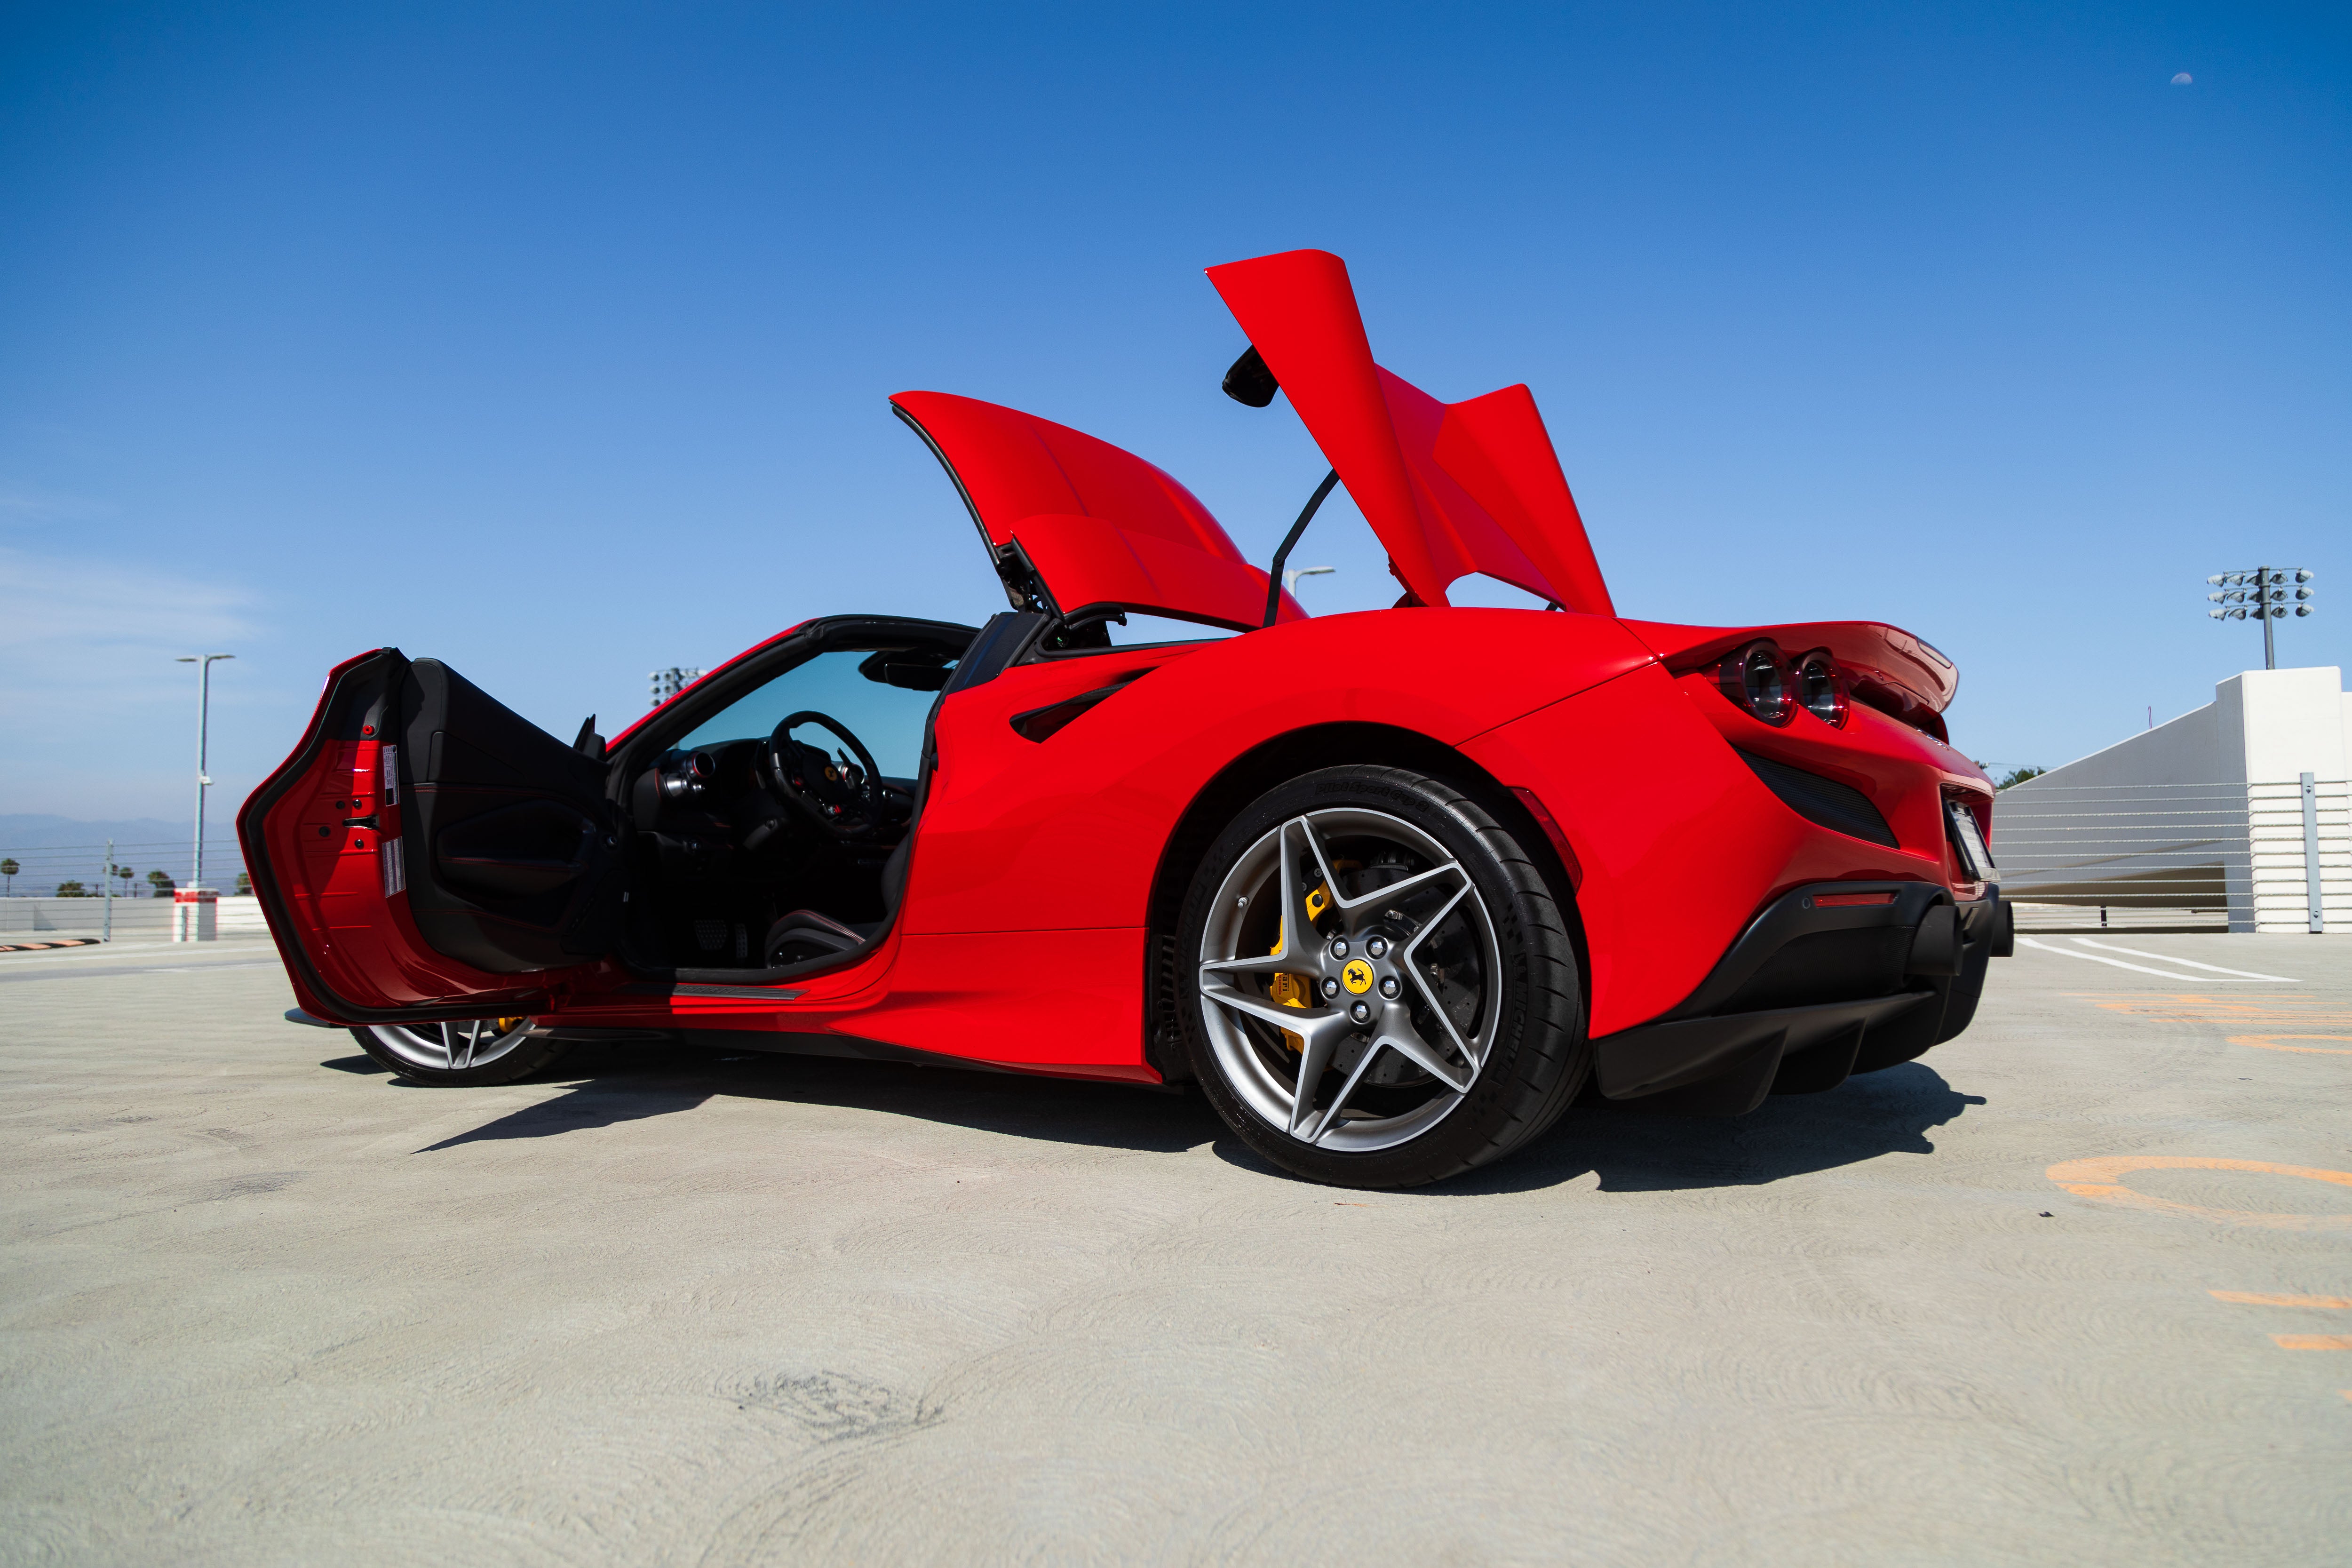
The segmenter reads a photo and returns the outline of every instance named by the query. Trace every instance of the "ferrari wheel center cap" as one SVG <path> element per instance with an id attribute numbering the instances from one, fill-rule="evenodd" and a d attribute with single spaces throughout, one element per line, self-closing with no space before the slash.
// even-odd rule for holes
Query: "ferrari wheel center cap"
<path id="1" fill-rule="evenodd" d="M 1371 966 L 1359 958 L 1349 962 L 1341 971 L 1341 981 L 1349 993 L 1360 995 L 1369 991 L 1374 984 L 1374 974 Z"/>

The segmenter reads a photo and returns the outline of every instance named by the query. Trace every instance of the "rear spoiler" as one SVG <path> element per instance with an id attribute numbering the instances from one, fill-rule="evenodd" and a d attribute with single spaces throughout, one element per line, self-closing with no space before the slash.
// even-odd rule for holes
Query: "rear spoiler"
<path id="1" fill-rule="evenodd" d="M 1752 640 L 1769 637 L 1791 658 L 1825 648 L 1847 674 L 1854 699 L 1948 743 L 1948 736 L 1941 716 L 1958 694 L 1958 673 L 1952 660 L 1927 641 L 1889 624 L 1872 622 L 1810 623 L 1737 628 L 1710 627 L 1629 620 L 1621 623 L 1644 642 L 1675 674 L 1704 668 Z"/>

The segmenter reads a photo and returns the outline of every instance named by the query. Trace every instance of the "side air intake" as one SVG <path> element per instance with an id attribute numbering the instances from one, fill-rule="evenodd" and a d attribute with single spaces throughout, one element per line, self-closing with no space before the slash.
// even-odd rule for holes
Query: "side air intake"
<path id="1" fill-rule="evenodd" d="M 1763 783 L 1789 807 L 1819 826 L 1891 848 L 1898 847 L 1898 840 L 1882 815 L 1865 795 L 1843 784 L 1740 749 L 1738 753 Z"/>

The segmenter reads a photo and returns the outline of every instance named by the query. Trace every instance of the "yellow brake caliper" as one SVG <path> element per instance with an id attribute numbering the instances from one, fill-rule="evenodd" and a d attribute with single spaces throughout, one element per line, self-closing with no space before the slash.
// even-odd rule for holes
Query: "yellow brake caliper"
<path id="1" fill-rule="evenodd" d="M 1279 1005 L 1304 1010 L 1312 1005 L 1315 995 L 1312 980 L 1285 972 L 1276 972 L 1269 984 L 1269 994 Z M 1325 890 L 1319 886 L 1306 896 L 1305 904 L 1310 917 L 1318 919 L 1330 903 Z M 1294 1052 L 1303 1053 L 1304 1041 L 1296 1032 L 1282 1030 L 1285 1047 Z M 1276 941 L 1271 953 L 1280 953 L 1283 944 L 1283 928 L 1278 924 Z"/>

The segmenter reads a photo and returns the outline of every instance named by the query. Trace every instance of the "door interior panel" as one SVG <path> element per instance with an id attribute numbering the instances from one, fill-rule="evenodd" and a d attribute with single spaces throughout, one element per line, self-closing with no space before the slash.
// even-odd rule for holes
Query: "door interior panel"
<path id="1" fill-rule="evenodd" d="M 436 949 L 489 973 L 520 973 L 575 965 L 609 951 L 616 933 L 621 861 L 604 792 L 604 766 L 517 715 L 438 660 L 414 660 L 403 687 L 401 767 L 407 801 L 404 825 L 411 910 L 422 935 Z"/>
<path id="2" fill-rule="evenodd" d="M 493 808 L 443 828 L 436 847 L 435 863 L 446 883 L 478 896 L 524 900 L 570 887 L 587 869 L 596 831 L 594 821 L 559 801 L 527 800 Z"/>

